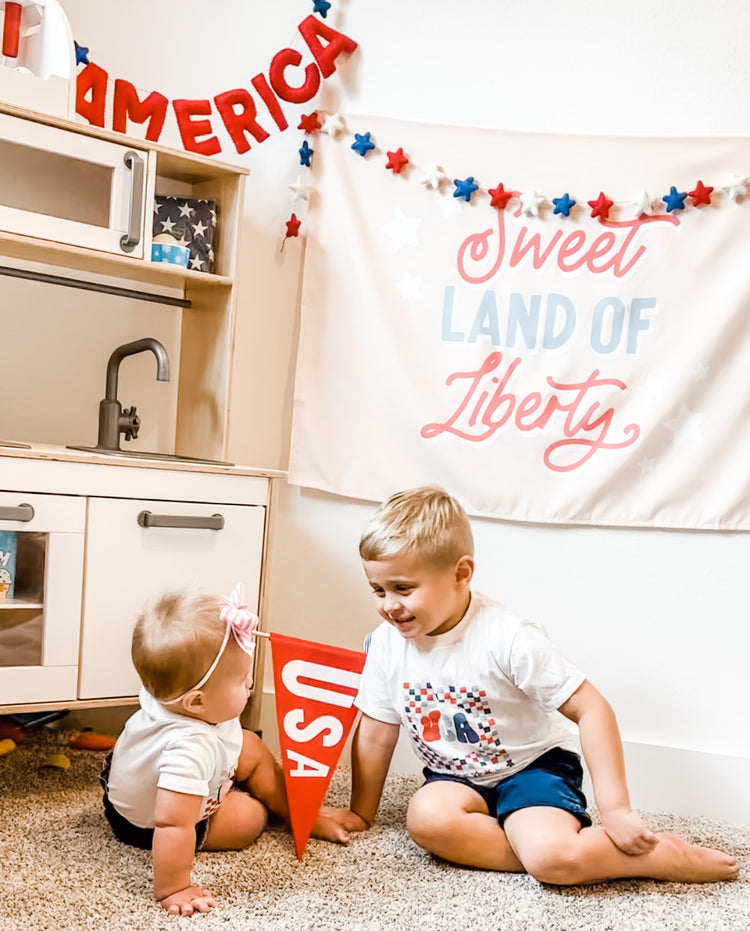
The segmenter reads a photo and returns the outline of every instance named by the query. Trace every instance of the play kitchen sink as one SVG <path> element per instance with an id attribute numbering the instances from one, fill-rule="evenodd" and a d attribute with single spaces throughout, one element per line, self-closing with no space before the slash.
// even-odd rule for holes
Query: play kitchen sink
<path id="1" fill-rule="evenodd" d="M 107 364 L 105 397 L 100 401 L 97 445 L 93 447 L 72 445 L 66 448 L 99 454 L 136 458 L 229 466 L 234 464 L 229 462 L 175 454 L 140 451 L 121 450 L 119 439 L 121 433 L 128 442 L 137 436 L 141 421 L 134 406 L 124 410 L 117 398 L 119 370 L 122 359 L 148 350 L 156 356 L 157 368 L 156 378 L 160 381 L 170 381 L 170 364 L 165 348 L 158 340 L 148 337 L 121 345 L 112 352 Z"/>

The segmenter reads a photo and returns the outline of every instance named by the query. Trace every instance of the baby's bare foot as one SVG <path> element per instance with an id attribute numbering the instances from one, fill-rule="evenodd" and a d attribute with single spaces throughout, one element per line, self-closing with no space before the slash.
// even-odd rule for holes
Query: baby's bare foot
<path id="1" fill-rule="evenodd" d="M 735 880 L 738 876 L 739 868 L 735 858 L 721 851 L 691 844 L 672 834 L 658 833 L 659 842 L 651 855 L 658 864 L 658 874 L 654 878 L 677 882 L 693 883 L 727 881 Z"/>

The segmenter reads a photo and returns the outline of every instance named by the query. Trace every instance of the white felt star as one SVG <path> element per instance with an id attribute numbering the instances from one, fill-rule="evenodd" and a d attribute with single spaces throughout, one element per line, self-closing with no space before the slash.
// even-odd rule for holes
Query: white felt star
<path id="1" fill-rule="evenodd" d="M 527 216 L 539 216 L 540 207 L 544 204 L 545 200 L 543 196 L 539 195 L 535 190 L 521 194 L 521 212 Z"/>
<path id="2" fill-rule="evenodd" d="M 407 217 L 400 208 L 397 208 L 393 217 L 389 224 L 381 227 L 382 231 L 390 238 L 393 252 L 397 251 L 405 245 L 418 245 L 416 232 L 417 228 L 422 219 L 418 217 Z"/>
<path id="3" fill-rule="evenodd" d="M 419 181 L 428 189 L 439 190 L 442 183 L 447 180 L 447 176 L 437 164 L 433 164 L 424 170 L 423 176 Z"/>
<path id="4" fill-rule="evenodd" d="M 296 199 L 309 200 L 310 194 L 313 188 L 305 179 L 301 174 L 294 183 L 289 185 L 290 190 L 294 193 Z"/>
<path id="5" fill-rule="evenodd" d="M 646 190 L 642 190 L 638 196 L 632 201 L 633 214 L 636 219 L 642 215 L 650 215 L 652 212 L 653 204 L 653 200 Z"/>
<path id="6" fill-rule="evenodd" d="M 338 133 L 344 131 L 345 127 L 344 121 L 338 113 L 334 113 L 326 116 L 321 126 L 321 132 L 328 134 L 335 139 Z"/>
<path id="7" fill-rule="evenodd" d="M 732 174 L 720 187 L 732 200 L 737 201 L 739 197 L 746 193 L 746 179 L 742 177 Z"/>

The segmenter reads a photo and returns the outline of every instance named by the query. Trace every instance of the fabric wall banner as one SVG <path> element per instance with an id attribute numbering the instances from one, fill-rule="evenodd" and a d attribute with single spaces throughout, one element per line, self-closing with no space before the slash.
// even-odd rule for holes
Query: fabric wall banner
<path id="1" fill-rule="evenodd" d="M 297 858 L 301 859 L 329 784 L 358 712 L 353 703 L 366 657 L 362 653 L 272 633 L 270 634 L 280 748 L 290 811 L 290 818 Z"/>
<path id="2" fill-rule="evenodd" d="M 290 470 L 290 482 L 374 502 L 407 487 L 437 482 L 459 498 L 471 514 L 516 521 L 723 530 L 750 530 L 750 198 L 744 182 L 750 171 L 750 138 L 617 138 L 539 135 L 347 117 L 347 133 L 314 136 L 314 192 L 308 219 Z M 387 167 L 400 147 L 410 162 L 399 173 Z M 353 149 L 352 139 L 367 132 L 375 149 Z M 517 194 L 500 208 L 503 192 Z"/>

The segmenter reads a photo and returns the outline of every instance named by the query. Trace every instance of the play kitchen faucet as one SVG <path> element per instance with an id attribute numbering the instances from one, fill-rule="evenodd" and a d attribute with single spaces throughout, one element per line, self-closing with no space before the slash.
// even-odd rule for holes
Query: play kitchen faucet
<path id="1" fill-rule="evenodd" d="M 137 416 L 135 405 L 125 410 L 117 399 L 119 368 L 123 358 L 149 350 L 155 355 L 157 363 L 156 379 L 160 381 L 170 381 L 170 367 L 167 353 L 163 345 L 155 338 L 143 338 L 120 346 L 112 352 L 107 364 L 105 396 L 99 404 L 98 439 L 96 447 L 71 447 L 78 449 L 87 449 L 91 451 L 120 452 L 119 438 L 122 433 L 126 441 L 137 437 L 141 419 Z"/>
<path id="2" fill-rule="evenodd" d="M 141 419 L 137 416 L 135 405 L 124 411 L 117 398 L 119 367 L 124 358 L 146 351 L 152 351 L 157 361 L 157 381 L 170 381 L 170 371 L 169 360 L 164 346 L 155 338 L 143 338 L 117 347 L 112 353 L 107 364 L 105 396 L 101 401 L 99 407 L 98 437 L 97 446 L 102 449 L 119 450 L 119 438 L 122 433 L 126 441 L 137 437 Z"/>

